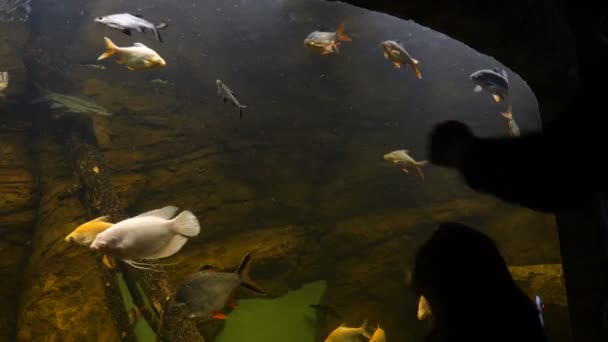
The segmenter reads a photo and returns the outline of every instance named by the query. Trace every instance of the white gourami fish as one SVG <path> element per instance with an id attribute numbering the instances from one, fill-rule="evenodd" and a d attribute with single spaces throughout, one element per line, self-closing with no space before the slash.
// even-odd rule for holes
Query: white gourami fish
<path id="1" fill-rule="evenodd" d="M 183 211 L 177 217 L 173 218 L 179 209 L 174 206 L 168 206 L 163 208 L 147 212 L 135 217 L 118 222 L 111 227 L 98 234 L 89 249 L 112 255 L 133 265 L 132 261 L 139 259 L 158 259 L 172 256 L 180 250 L 190 237 L 197 236 L 200 232 L 200 227 L 197 218 L 189 211 Z"/>
<path id="2" fill-rule="evenodd" d="M 100 56 L 98 60 L 104 59 L 114 55 L 118 55 L 117 64 L 125 64 L 129 70 L 140 70 L 154 68 L 158 68 L 166 66 L 166 63 L 162 57 L 155 51 L 140 43 L 134 43 L 134 45 L 130 47 L 117 47 L 108 37 L 103 37 L 106 45 L 107 51 Z"/>
<path id="3" fill-rule="evenodd" d="M 164 22 L 158 25 L 156 25 L 146 20 L 140 15 L 134 15 L 127 13 L 122 13 L 118 14 L 114 14 L 105 16 L 101 16 L 94 19 L 95 22 L 103 24 L 107 26 L 118 30 L 130 36 L 132 30 L 144 33 L 147 31 L 152 31 L 158 41 L 162 43 L 162 39 L 158 31 L 160 29 L 166 28 L 168 25 Z"/>
<path id="4" fill-rule="evenodd" d="M 401 68 L 401 65 L 404 65 L 406 71 L 408 65 L 411 66 L 415 73 L 417 78 L 422 79 L 422 76 L 419 67 L 418 68 L 419 61 L 411 57 L 409 53 L 405 49 L 400 41 L 387 40 L 381 43 L 384 53 L 385 58 L 391 60 L 396 68 Z"/>
<path id="5" fill-rule="evenodd" d="M 409 172 L 408 167 L 412 167 L 416 168 L 420 175 L 423 181 L 424 179 L 424 174 L 422 170 L 422 167 L 428 164 L 428 161 L 415 161 L 408 153 L 410 152 L 407 150 L 397 150 L 384 155 L 383 158 L 388 162 L 398 166 L 402 169 L 402 171 L 407 173 Z"/>
<path id="6" fill-rule="evenodd" d="M 325 342 L 359 342 L 361 335 L 369 339 L 371 337 L 367 331 L 367 320 L 365 320 L 360 327 L 356 328 L 352 328 L 346 327 L 344 323 L 330 333 L 328 337 L 325 340 Z"/>

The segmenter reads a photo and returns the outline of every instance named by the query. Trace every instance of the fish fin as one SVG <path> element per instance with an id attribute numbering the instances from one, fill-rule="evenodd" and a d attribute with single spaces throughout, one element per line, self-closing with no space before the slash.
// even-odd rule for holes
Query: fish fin
<path id="1" fill-rule="evenodd" d="M 389 57 L 387 53 L 385 51 L 384 54 L 385 59 L 388 59 Z"/>
<path id="2" fill-rule="evenodd" d="M 495 102 L 498 103 L 502 100 L 502 97 L 500 95 L 496 94 L 492 94 L 492 96 Z"/>
<path id="3" fill-rule="evenodd" d="M 176 217 L 172 220 L 173 222 L 176 233 L 178 233 L 186 237 L 192 237 L 197 236 L 200 232 L 200 226 L 198 220 L 195 215 L 191 212 L 186 210 L 182 212 Z"/>
<path id="4" fill-rule="evenodd" d="M 421 177 L 421 178 L 424 182 L 425 176 L 424 178 L 424 174 L 421 167 L 417 165 L 414 167 L 416 168 L 418 172 Z"/>
<path id="5" fill-rule="evenodd" d="M 132 15 L 139 18 L 143 18 L 143 15 L 139 14 L 134 14 L 136 15 Z"/>
<path id="6" fill-rule="evenodd" d="M 393 63 L 396 68 L 401 68 L 401 63 L 396 61 L 394 62 Z"/>
<path id="7" fill-rule="evenodd" d="M 103 255 L 102 259 L 102 263 L 109 269 L 113 269 L 116 267 L 116 263 L 114 259 L 112 257 L 105 255 Z"/>
<path id="8" fill-rule="evenodd" d="M 512 107 L 510 104 L 506 112 L 502 112 L 501 115 L 506 118 L 510 120 L 514 119 L 513 118 L 512 113 Z"/>
<path id="9" fill-rule="evenodd" d="M 148 47 L 143 44 L 143 43 L 137 42 L 133 44 L 134 46 L 147 48 Z"/>
<path id="10" fill-rule="evenodd" d="M 338 35 L 338 39 L 348 42 L 352 41 L 352 39 L 348 36 L 344 34 L 344 21 L 342 21 L 339 25 L 337 33 Z"/>
<path id="11" fill-rule="evenodd" d="M 157 272 L 163 272 L 156 269 L 148 267 L 143 266 L 143 265 L 156 266 L 153 264 L 151 264 L 137 263 L 131 260 L 122 260 L 126 263 L 134 268 L 142 270 L 147 270 Z"/>
<path id="12" fill-rule="evenodd" d="M 131 33 L 130 29 L 123 29 L 120 31 L 129 36 L 131 36 Z"/>
<path id="13" fill-rule="evenodd" d="M 216 312 L 211 315 L 211 318 L 215 319 L 224 320 L 227 318 L 226 314 L 220 312 Z"/>
<path id="14" fill-rule="evenodd" d="M 239 108 L 239 116 L 241 120 L 243 116 L 243 110 L 247 109 L 248 107 L 245 105 L 240 105 Z"/>
<path id="15" fill-rule="evenodd" d="M 98 60 L 104 59 L 109 57 L 115 54 L 118 48 L 109 38 L 105 37 L 104 36 L 104 40 L 106 45 L 106 52 L 102 54 L 102 55 L 98 57 Z"/>
<path id="16" fill-rule="evenodd" d="M 158 251 L 154 254 L 146 257 L 146 259 L 159 259 L 168 257 L 173 255 L 179 251 L 184 245 L 187 242 L 188 238 L 181 235 L 175 235 L 169 242 Z"/>
<path id="17" fill-rule="evenodd" d="M 406 168 L 402 168 L 402 171 L 406 173 L 410 173 L 409 172 Z"/>
<path id="18" fill-rule="evenodd" d="M 422 76 L 420 70 L 418 66 L 418 61 L 414 60 L 413 60 L 415 63 L 411 65 L 418 79 L 422 79 Z"/>
<path id="19" fill-rule="evenodd" d="M 162 22 L 158 25 L 157 25 L 154 27 L 158 30 L 167 28 L 169 26 L 168 23 L 167 23 L 163 21 L 164 22 Z"/>
<path id="20" fill-rule="evenodd" d="M 161 43 L 163 42 L 162 38 L 156 27 L 154 27 L 153 30 L 155 36 L 158 42 L 159 41 Z"/>
<path id="21" fill-rule="evenodd" d="M 420 61 L 413 58 L 411 58 L 411 59 L 413 63 L 414 64 L 418 64 L 419 62 Z"/>
<path id="22" fill-rule="evenodd" d="M 476 93 L 478 93 L 482 91 L 484 89 L 479 85 L 478 85 L 472 90 Z"/>
<path id="23" fill-rule="evenodd" d="M 106 221 L 110 220 L 109 219 L 109 216 L 107 215 L 99 217 L 98 217 L 94 219 L 89 221 L 90 222 L 103 221 L 101 222 L 111 223 Z"/>
<path id="24" fill-rule="evenodd" d="M 127 66 L 127 69 L 131 71 L 136 71 L 136 69 L 130 66 Z"/>
<path id="25" fill-rule="evenodd" d="M 134 217 L 140 217 L 153 216 L 162 218 L 168 220 L 172 219 L 175 215 L 179 209 L 178 207 L 174 206 L 167 206 L 162 208 L 146 212 L 136 216 Z"/>
<path id="26" fill-rule="evenodd" d="M 241 263 L 237 269 L 236 272 L 239 277 L 241 281 L 241 286 L 242 286 L 258 294 L 262 295 L 266 295 L 267 293 L 251 280 L 249 273 L 251 264 L 252 256 L 252 252 L 248 252 L 244 257 Z"/>

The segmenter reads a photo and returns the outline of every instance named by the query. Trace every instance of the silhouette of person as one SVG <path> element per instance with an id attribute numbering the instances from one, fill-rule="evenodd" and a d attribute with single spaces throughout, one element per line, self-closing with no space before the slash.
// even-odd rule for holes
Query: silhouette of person
<path id="1" fill-rule="evenodd" d="M 418 251 L 410 284 L 417 295 L 426 298 L 431 311 L 431 330 L 426 340 L 443 342 L 462 341 L 514 342 L 518 341 L 547 341 L 538 310 L 533 303 L 517 286 L 511 276 L 505 262 L 493 241 L 481 232 L 458 223 L 447 222 L 441 224 L 434 234 Z"/>

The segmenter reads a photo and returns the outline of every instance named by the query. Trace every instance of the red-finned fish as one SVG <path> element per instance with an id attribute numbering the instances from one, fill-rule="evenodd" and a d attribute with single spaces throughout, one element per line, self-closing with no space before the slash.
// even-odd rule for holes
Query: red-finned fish
<path id="1" fill-rule="evenodd" d="M 428 164 L 428 161 L 415 161 L 408 153 L 410 152 L 407 150 L 398 150 L 385 154 L 383 158 L 390 163 L 399 166 L 402 170 L 402 171 L 407 173 L 409 172 L 408 167 L 412 167 L 416 168 L 420 175 L 423 181 L 424 179 L 424 175 L 422 169 L 422 167 Z"/>
<path id="2" fill-rule="evenodd" d="M 216 271 L 208 264 L 202 267 L 198 272 L 188 276 L 185 280 L 177 289 L 175 296 L 170 305 L 169 309 L 176 313 L 185 314 L 189 318 L 197 320 L 218 319 L 225 319 L 226 315 L 221 312 L 227 305 L 232 307 L 236 306 L 235 293 L 239 287 L 244 287 L 260 295 L 267 295 L 262 289 L 250 279 L 249 272 L 252 259 L 252 251 L 245 256 L 235 272 L 220 272 Z"/>
<path id="3" fill-rule="evenodd" d="M 311 33 L 305 38 L 304 43 L 305 47 L 313 49 L 321 52 L 321 54 L 339 53 L 338 45 L 339 45 L 341 41 L 349 42 L 353 40 L 348 36 L 344 34 L 344 22 L 341 22 L 339 26 L 337 31 L 333 32 L 327 32 L 322 30 L 318 30 Z"/>
<path id="4" fill-rule="evenodd" d="M 411 66 L 415 73 L 417 78 L 422 79 L 422 76 L 419 67 L 418 68 L 419 61 L 411 57 L 409 53 L 405 50 L 401 42 L 392 40 L 382 41 L 381 45 L 383 49 L 385 58 L 391 60 L 396 68 L 401 68 L 401 65 L 404 65 L 406 70 L 408 65 Z"/>

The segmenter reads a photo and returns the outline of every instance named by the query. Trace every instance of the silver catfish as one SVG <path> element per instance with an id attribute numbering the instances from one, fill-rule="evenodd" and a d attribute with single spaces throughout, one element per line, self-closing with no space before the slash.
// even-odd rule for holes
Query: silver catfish
<path id="1" fill-rule="evenodd" d="M 218 79 L 216 82 L 218 93 L 222 98 L 224 103 L 230 101 L 233 105 L 239 109 L 239 114 L 241 119 L 243 116 L 243 110 L 248 108 L 247 106 L 242 104 L 236 99 L 235 94 L 225 83 Z"/>
<path id="2" fill-rule="evenodd" d="M 190 237 L 197 236 L 200 232 L 200 227 L 197 218 L 189 211 L 183 211 L 177 217 L 173 218 L 179 209 L 174 206 L 168 206 L 163 208 L 147 212 L 131 218 L 118 222 L 111 227 L 98 234 L 90 246 L 91 250 L 103 252 L 121 259 L 135 267 L 134 259 L 158 259 L 168 257 L 178 252 Z"/>
<path id="3" fill-rule="evenodd" d="M 144 33 L 147 31 L 152 31 L 158 41 L 162 43 L 162 39 L 158 31 L 158 30 L 168 27 L 167 23 L 163 22 L 161 24 L 157 25 L 146 20 L 140 15 L 134 15 L 127 13 L 122 13 L 118 14 L 114 14 L 105 16 L 101 16 L 94 19 L 95 22 L 103 24 L 109 27 L 117 29 L 130 36 L 132 30 Z"/>
<path id="4" fill-rule="evenodd" d="M 227 305 L 233 306 L 236 305 L 234 296 L 237 289 L 242 286 L 260 295 L 267 295 L 264 291 L 249 278 L 249 271 L 252 259 L 252 252 L 248 252 L 235 272 L 220 272 L 213 270 L 213 266 L 209 265 L 203 266 L 198 272 L 188 276 L 178 288 L 169 308 L 174 313 L 185 314 L 188 318 L 200 320 L 215 319 L 225 319 L 226 315 L 221 312 Z"/>
<path id="5" fill-rule="evenodd" d="M 478 92 L 485 90 L 491 94 L 495 102 L 499 102 L 508 98 L 509 96 L 510 87 L 507 74 L 505 70 L 496 67 L 492 69 L 485 69 L 479 70 L 470 75 L 470 80 L 477 84 L 473 91 Z"/>
<path id="6" fill-rule="evenodd" d="M 85 99 L 53 92 L 38 86 L 37 86 L 41 96 L 29 103 L 50 102 L 50 109 L 61 109 L 68 113 L 72 113 L 95 114 L 103 116 L 111 116 L 112 114 L 106 109 L 90 101 Z"/>

